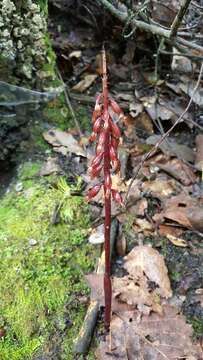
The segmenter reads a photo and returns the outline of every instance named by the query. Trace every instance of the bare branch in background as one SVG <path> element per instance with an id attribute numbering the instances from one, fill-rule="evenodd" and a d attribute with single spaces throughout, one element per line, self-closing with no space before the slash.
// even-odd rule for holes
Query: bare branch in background
<path id="1" fill-rule="evenodd" d="M 177 33 L 179 26 L 180 26 L 184 16 L 190 4 L 191 0 L 184 0 L 184 1 L 179 10 L 171 26 L 171 37 L 175 37 Z"/>
<path id="2" fill-rule="evenodd" d="M 190 48 L 196 50 L 201 54 L 203 54 L 203 47 L 193 42 L 191 42 L 180 37 L 179 36 L 174 38 L 173 35 L 172 37 L 173 33 L 172 31 L 177 32 L 176 28 L 178 25 L 178 21 L 181 22 L 182 18 L 182 11 L 177 17 L 176 23 L 174 23 L 174 28 L 175 30 L 167 28 L 164 28 L 160 25 L 150 24 L 143 21 L 138 20 L 133 17 L 129 18 L 130 8 L 129 10 L 126 6 L 126 11 L 121 11 L 114 6 L 107 0 L 97 0 L 100 4 L 104 6 L 108 11 L 122 22 L 124 23 L 129 22 L 133 27 L 138 28 L 144 31 L 154 33 L 152 34 L 160 36 L 164 38 L 165 38 L 167 42 L 174 46 L 178 46 L 182 45 L 185 47 Z M 188 4 L 189 0 L 187 0 Z M 185 13 L 184 11 L 183 16 Z M 173 39 L 170 38 L 173 37 Z"/>

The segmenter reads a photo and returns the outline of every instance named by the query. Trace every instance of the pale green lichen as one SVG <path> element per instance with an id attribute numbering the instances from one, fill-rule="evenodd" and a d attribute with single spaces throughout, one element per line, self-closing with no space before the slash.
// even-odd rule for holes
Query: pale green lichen
<path id="1" fill-rule="evenodd" d="M 40 2 L 40 4 L 35 3 L 31 0 L 26 0 L 22 2 L 17 2 L 9 0 L 2 0 L 0 7 L 0 42 L 1 60 L 5 58 L 13 69 L 13 76 L 17 78 L 23 78 L 34 85 L 37 78 L 39 78 L 37 85 L 40 81 L 41 83 L 55 79 L 54 69 L 55 59 L 50 44 L 47 40 L 47 25 L 45 11 L 48 1 Z M 52 64 L 52 69 L 48 74 L 42 70 L 45 63 Z M 41 10 L 42 2 L 44 11 Z"/>

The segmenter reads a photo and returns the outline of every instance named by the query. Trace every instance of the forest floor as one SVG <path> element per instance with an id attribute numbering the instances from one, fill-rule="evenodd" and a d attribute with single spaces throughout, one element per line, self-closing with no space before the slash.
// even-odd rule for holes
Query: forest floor
<path id="1" fill-rule="evenodd" d="M 131 314 L 120 315 L 125 325 L 132 322 L 132 315 L 144 319 L 148 325 L 153 316 L 158 316 L 160 328 L 176 336 L 169 347 L 184 345 L 182 334 L 186 333 L 188 353 L 182 356 L 182 346 L 173 358 L 199 359 L 195 352 L 202 350 L 203 319 L 203 242 L 202 170 L 203 152 L 198 139 L 202 139 L 202 112 L 201 81 L 189 110 L 185 115 L 184 119 L 141 167 L 137 176 L 137 169 L 143 157 L 182 114 L 191 98 L 192 91 L 197 83 L 200 67 L 200 62 L 193 63 L 189 58 L 178 56 L 172 64 L 169 55 L 160 55 L 158 66 L 154 59 L 158 48 L 157 38 L 138 31 L 135 38 L 124 40 L 121 25 L 104 14 L 84 16 L 83 11 L 90 13 L 86 8 L 79 9 L 76 17 L 67 22 L 67 12 L 71 16 L 74 10 L 61 8 L 57 1 L 51 1 L 49 28 L 57 58 L 59 71 L 69 90 L 68 96 L 80 126 L 79 132 L 72 116 L 70 107 L 63 94 L 43 107 L 39 121 L 31 121 L 29 125 L 30 137 L 22 142 L 16 156 L 16 167 L 5 177 L 1 178 L 2 185 L 0 209 L 0 228 L 1 276 L 0 283 L 1 300 L 0 329 L 0 360 L 74 360 L 80 358 L 73 354 L 73 343 L 79 332 L 90 300 L 90 291 L 84 279 L 84 275 L 95 270 L 102 242 L 101 223 L 103 219 L 102 199 L 100 195 L 89 206 L 83 198 L 91 183 L 87 172 L 93 153 L 93 146 L 88 144 L 88 138 L 91 131 L 91 114 L 96 95 L 101 89 L 101 50 L 103 38 L 100 33 L 101 21 L 104 28 L 104 37 L 107 41 L 107 51 L 110 93 L 124 110 L 125 116 L 118 124 L 122 132 L 122 141 L 120 145 L 121 177 L 114 177 L 114 186 L 125 196 L 134 177 L 126 208 L 113 207 L 113 217 L 117 219 L 119 225 L 116 249 L 113 260 L 113 276 L 117 282 L 124 281 L 123 285 L 114 289 L 113 295 L 116 300 L 133 307 Z M 163 268 L 168 270 L 163 286 L 148 274 L 146 286 L 146 273 L 139 277 L 136 272 L 126 279 L 126 268 L 129 258 L 125 256 L 135 250 L 140 251 L 145 248 L 156 250 L 156 259 L 163 261 L 161 267 L 154 268 L 153 261 L 149 265 L 149 272 L 159 274 Z M 134 343 L 139 345 L 149 359 L 171 359 L 170 355 L 161 355 L 159 345 L 164 339 L 142 327 Z M 118 335 L 124 332 L 116 310 L 112 320 L 112 338 L 117 347 L 117 358 L 134 359 L 132 353 L 136 351 L 130 343 L 128 352 Z M 93 347 L 87 356 L 81 358 L 107 360 L 111 358 L 103 341 L 102 310 L 95 336 L 95 343 L 101 342 L 96 356 Z M 176 328 L 165 329 L 163 323 L 165 318 L 160 314 L 166 305 L 175 308 L 174 322 Z M 161 294 L 161 290 L 166 293 L 166 282 L 170 288 L 171 296 Z M 132 293 L 125 292 L 133 279 L 134 285 Z M 127 326 L 130 335 L 135 331 Z M 137 294 L 142 292 L 142 300 Z M 152 353 L 157 346 L 157 354 Z M 147 342 L 147 349 L 143 340 Z"/>

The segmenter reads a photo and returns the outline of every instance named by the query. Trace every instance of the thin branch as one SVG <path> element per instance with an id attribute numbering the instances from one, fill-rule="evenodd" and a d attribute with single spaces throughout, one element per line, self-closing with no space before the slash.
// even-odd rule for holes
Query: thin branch
<path id="1" fill-rule="evenodd" d="M 201 53 L 203 54 L 203 47 L 201 46 L 186 40 L 179 37 L 175 40 L 175 38 L 171 39 L 171 31 L 170 29 L 166 29 L 162 27 L 159 25 L 149 24 L 143 21 L 138 20 L 132 17 L 130 21 L 131 26 L 136 27 L 144 31 L 154 33 L 152 34 L 157 35 L 163 37 L 171 44 L 175 46 L 176 45 L 183 45 L 189 48 L 197 50 Z M 129 20 L 129 16 L 128 9 L 124 12 L 119 10 L 115 7 L 107 0 L 96 0 L 105 7 L 108 11 L 122 22 L 125 23 Z"/>
<path id="2" fill-rule="evenodd" d="M 180 116 L 171 127 L 160 139 L 149 152 L 144 155 L 140 163 L 137 167 L 136 172 L 133 177 L 129 185 L 124 201 L 124 202 L 126 206 L 127 199 L 131 188 L 133 183 L 137 177 L 138 174 L 140 170 L 143 166 L 145 161 L 149 159 L 156 151 L 157 149 L 162 143 L 170 134 L 172 131 L 177 125 L 178 124 L 182 122 L 185 115 L 189 109 L 193 101 L 194 96 L 200 84 L 201 78 L 202 78 L 203 68 L 203 61 L 202 63 L 199 75 L 197 81 L 197 82 L 193 90 L 193 92 L 187 106 L 183 112 Z"/>
<path id="3" fill-rule="evenodd" d="M 203 6 L 201 6 L 194 1 L 191 1 L 191 4 L 195 7 L 201 10 L 203 10 Z"/>
<path id="4" fill-rule="evenodd" d="M 59 70 L 60 69 L 57 69 L 57 73 L 60 79 L 64 86 L 64 91 L 65 99 L 71 113 L 71 115 L 75 123 L 76 128 L 77 127 L 80 137 L 82 137 L 83 136 L 79 123 L 77 119 L 74 111 L 70 100 L 69 97 L 68 92 L 66 88 L 66 86 L 64 82 L 61 74 Z"/>
<path id="5" fill-rule="evenodd" d="M 184 57 L 190 58 L 194 60 L 200 61 L 198 60 L 203 60 L 203 56 L 196 56 L 191 54 L 185 53 L 180 53 L 176 52 L 178 53 L 162 50 L 160 50 L 160 53 L 167 55 L 169 55 L 181 57 L 186 56 Z"/>
<path id="6" fill-rule="evenodd" d="M 179 26 L 180 26 L 184 16 L 190 4 L 191 0 L 184 0 L 184 1 L 179 10 L 171 26 L 171 37 L 175 37 L 177 33 Z"/>

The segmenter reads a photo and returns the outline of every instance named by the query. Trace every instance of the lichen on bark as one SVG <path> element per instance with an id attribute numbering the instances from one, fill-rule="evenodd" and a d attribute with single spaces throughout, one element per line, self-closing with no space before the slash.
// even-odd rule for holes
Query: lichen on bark
<path id="1" fill-rule="evenodd" d="M 1 80 L 9 81 L 16 84 L 25 85 L 33 88 L 42 89 L 48 86 L 49 82 L 55 78 L 54 70 L 55 56 L 51 48 L 50 41 L 47 32 L 47 23 L 46 19 L 47 9 L 47 0 L 34 1 L 32 0 L 2 0 L 0 6 L 0 76 Z"/>

